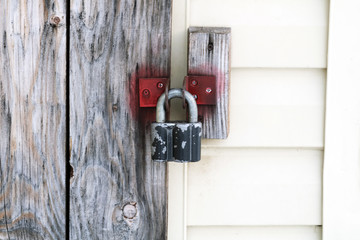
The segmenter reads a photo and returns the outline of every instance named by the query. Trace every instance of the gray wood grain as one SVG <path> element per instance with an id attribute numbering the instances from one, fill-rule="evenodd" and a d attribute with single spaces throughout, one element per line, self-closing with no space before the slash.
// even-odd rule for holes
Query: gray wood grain
<path id="1" fill-rule="evenodd" d="M 12 1 L 0 0 L 0 128 L 0 239 L 64 239 L 65 234 L 65 113 L 66 83 L 65 79 L 66 67 L 65 55 L 66 51 L 65 0 L 54 0 Z"/>
<path id="2" fill-rule="evenodd" d="M 198 106 L 199 118 L 203 124 L 202 134 L 203 138 L 218 139 L 226 139 L 229 133 L 229 92 L 230 70 L 230 50 L 231 34 L 230 28 L 204 27 L 189 27 L 188 46 L 188 75 L 212 75 L 216 76 L 217 86 L 217 106 Z"/>
<path id="3" fill-rule="evenodd" d="M 154 109 L 139 108 L 137 78 L 142 77 L 168 77 L 170 73 L 170 50 L 171 0 L 158 0 L 90 1 L 72 0 L 71 4 L 70 109 L 70 132 L 72 145 L 71 159 L 74 175 L 71 180 L 70 231 L 71 239 L 166 239 L 167 199 L 166 164 L 152 162 L 150 154 L 150 122 L 155 120 Z"/>

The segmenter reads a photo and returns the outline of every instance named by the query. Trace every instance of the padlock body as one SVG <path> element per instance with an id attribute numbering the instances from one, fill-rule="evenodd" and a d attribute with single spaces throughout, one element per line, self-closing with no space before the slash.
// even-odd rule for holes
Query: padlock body
<path id="1" fill-rule="evenodd" d="M 151 138 L 152 142 L 151 151 L 152 160 L 157 161 L 171 161 L 173 158 L 173 130 L 176 124 L 172 123 L 159 123 L 155 122 L 157 123 L 152 123 L 151 128 Z"/>
<path id="2" fill-rule="evenodd" d="M 173 157 L 174 155 L 173 161 L 180 162 L 196 162 L 200 160 L 201 152 L 201 142 L 202 126 L 201 122 L 191 123 L 187 123 L 185 122 L 183 123 L 180 122 L 175 124 L 173 131 Z"/>

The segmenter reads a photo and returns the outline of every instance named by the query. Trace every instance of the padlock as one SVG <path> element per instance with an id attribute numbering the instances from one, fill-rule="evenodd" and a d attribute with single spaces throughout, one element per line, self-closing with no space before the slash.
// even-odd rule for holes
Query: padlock
<path id="1" fill-rule="evenodd" d="M 165 122 L 165 111 L 164 106 L 166 97 L 165 93 L 160 96 L 157 103 L 156 112 L 156 122 L 152 124 L 151 128 L 152 150 L 152 159 L 155 161 L 165 161 L 188 162 L 196 162 L 200 160 L 201 150 L 201 139 L 202 127 L 201 122 L 198 122 L 198 113 L 196 101 L 190 93 L 181 89 L 171 89 L 168 93 L 168 99 L 185 97 L 188 104 L 189 114 L 189 122 Z"/>

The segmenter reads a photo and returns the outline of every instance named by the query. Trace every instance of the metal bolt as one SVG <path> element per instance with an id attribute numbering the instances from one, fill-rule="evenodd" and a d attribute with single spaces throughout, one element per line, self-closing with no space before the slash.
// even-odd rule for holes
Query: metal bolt
<path id="1" fill-rule="evenodd" d="M 192 80 L 191 83 L 194 87 L 195 86 L 199 83 L 195 80 Z"/>
<path id="2" fill-rule="evenodd" d="M 148 96 L 150 93 L 151 92 L 147 89 L 144 89 L 142 93 L 143 93 L 144 96 Z"/>
<path id="3" fill-rule="evenodd" d="M 162 82 L 158 82 L 157 87 L 161 89 L 162 87 L 163 89 L 164 85 Z"/>
<path id="4" fill-rule="evenodd" d="M 198 96 L 196 94 L 192 96 L 195 98 L 196 101 L 198 98 Z"/>
<path id="5" fill-rule="evenodd" d="M 50 24 L 55 27 L 59 25 L 61 21 L 61 18 L 59 16 L 55 15 L 54 15 L 50 17 Z"/>
<path id="6" fill-rule="evenodd" d="M 207 89 L 206 87 L 206 93 L 209 94 L 213 91 L 212 90 L 209 86 Z"/>

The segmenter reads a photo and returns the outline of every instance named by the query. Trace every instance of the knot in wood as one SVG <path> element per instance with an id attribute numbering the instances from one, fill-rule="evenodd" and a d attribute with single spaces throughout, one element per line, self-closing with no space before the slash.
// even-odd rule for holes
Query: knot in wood
<path id="1" fill-rule="evenodd" d="M 136 216 L 137 212 L 136 203 L 128 203 L 130 204 L 126 204 L 123 208 L 123 214 L 124 218 L 131 219 L 132 219 Z"/>

